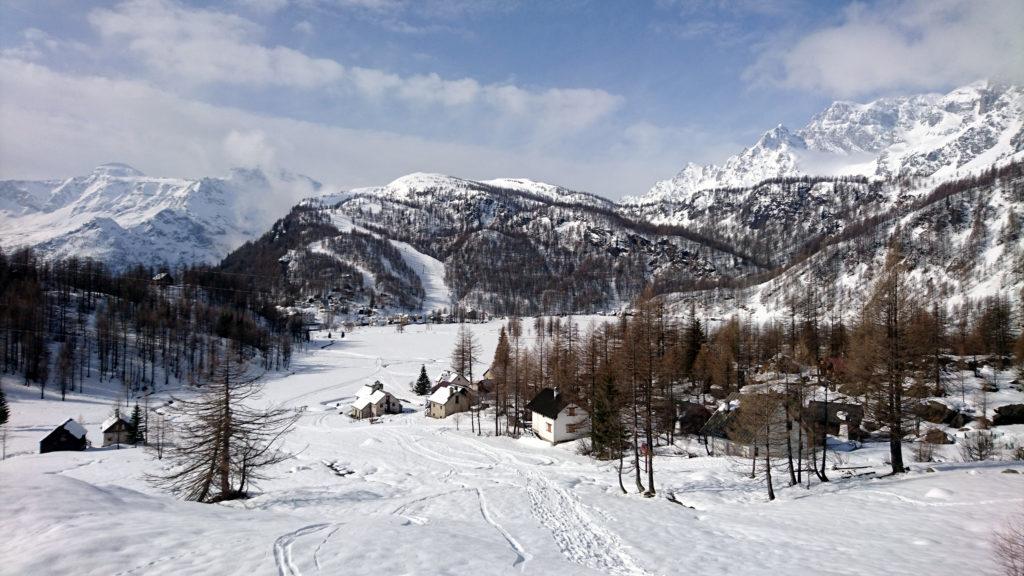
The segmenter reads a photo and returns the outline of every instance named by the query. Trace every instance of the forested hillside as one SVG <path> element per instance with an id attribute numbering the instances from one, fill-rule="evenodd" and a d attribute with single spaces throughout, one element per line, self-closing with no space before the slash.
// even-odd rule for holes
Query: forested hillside
<path id="1" fill-rule="evenodd" d="M 217 358 L 227 347 L 268 371 L 289 366 L 295 344 L 305 339 L 302 315 L 283 312 L 268 292 L 245 288 L 238 276 L 205 268 L 189 268 L 173 272 L 182 276 L 177 279 L 153 269 L 140 266 L 114 273 L 105 265 L 89 259 L 42 260 L 28 248 L 7 254 L 0 251 L 0 347 L 2 351 L 2 372 L 17 374 L 24 384 L 38 386 L 41 398 L 47 386 L 58 386 L 62 396 L 81 387 L 91 377 L 121 382 L 123 401 L 178 383 L 202 384 L 213 372 Z"/>

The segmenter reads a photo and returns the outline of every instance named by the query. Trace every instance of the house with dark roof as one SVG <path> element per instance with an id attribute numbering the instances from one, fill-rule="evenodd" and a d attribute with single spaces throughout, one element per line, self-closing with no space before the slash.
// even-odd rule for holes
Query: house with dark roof
<path id="1" fill-rule="evenodd" d="M 754 441 L 753 434 L 747 427 L 740 425 L 740 393 L 733 393 L 722 402 L 700 430 L 698 435 L 700 440 L 704 444 L 709 455 L 725 455 L 747 457 L 755 456 L 757 449 L 753 445 Z"/>
<path id="2" fill-rule="evenodd" d="M 723 455 L 750 458 L 757 456 L 765 441 L 763 424 L 758 424 L 755 429 L 744 410 L 743 402 L 755 402 L 762 396 L 749 394 L 733 393 L 723 401 L 701 429 L 698 439 L 704 443 L 709 455 Z M 772 446 L 786 443 L 786 413 L 783 405 L 779 402 L 773 409 L 770 421 L 771 439 Z M 789 440 L 793 447 L 801 440 L 799 426 L 789 428 Z"/>
<path id="3" fill-rule="evenodd" d="M 532 412 L 531 426 L 536 436 L 553 444 L 585 437 L 590 433 L 590 422 L 588 413 L 581 407 L 556 389 L 544 388 L 526 405 L 525 410 Z"/>
<path id="4" fill-rule="evenodd" d="M 40 441 L 40 454 L 58 451 L 81 451 L 86 449 L 88 442 L 86 436 L 86 431 L 84 427 L 73 419 L 68 418 L 64 423 L 57 427 Z"/>

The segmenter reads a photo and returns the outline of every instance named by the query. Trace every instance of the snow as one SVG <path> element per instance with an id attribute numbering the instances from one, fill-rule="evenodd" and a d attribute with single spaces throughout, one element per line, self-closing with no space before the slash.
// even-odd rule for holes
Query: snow
<path id="1" fill-rule="evenodd" d="M 112 415 L 102 422 L 100 429 L 101 431 L 105 431 L 120 420 L 124 419 L 118 415 Z"/>
<path id="2" fill-rule="evenodd" d="M 77 422 L 73 419 L 69 419 L 63 424 L 63 428 L 69 432 L 72 435 L 79 439 L 86 435 L 88 431 Z"/>
<path id="3" fill-rule="evenodd" d="M 399 250 L 405 262 L 418 276 L 426 294 L 420 309 L 428 311 L 447 309 L 451 308 L 451 300 L 450 291 L 445 281 L 445 268 L 444 263 L 430 256 L 417 251 L 408 243 L 390 240 L 391 244 Z"/>
<path id="4" fill-rule="evenodd" d="M 374 574 L 671 574 L 683 570 L 703 574 L 932 574 L 995 573 L 989 535 L 1024 502 L 1024 474 L 1001 474 L 1006 467 L 1024 472 L 1024 463 L 941 464 L 912 465 L 913 471 L 900 477 L 859 478 L 832 471 L 833 482 L 808 489 L 777 487 L 779 500 L 767 503 L 761 482 L 745 478 L 748 464 L 726 458 L 686 457 L 686 451 L 704 454 L 697 444 L 664 450 L 656 456 L 657 499 L 620 494 L 613 466 L 576 454 L 572 443 L 553 447 L 536 439 L 473 435 L 464 420 L 424 418 L 420 412 L 383 416 L 377 424 L 348 419 L 332 410 L 339 399 L 353 398 L 366 383 L 378 380 L 393 390 L 406 390 L 424 364 L 432 375 L 447 365 L 459 325 L 410 325 L 401 334 L 386 326 L 357 329 L 323 350 L 324 340 L 314 340 L 307 352 L 297 353 L 290 372 L 266 377 L 264 401 L 306 409 L 282 448 L 292 454 L 249 500 L 212 505 L 178 501 L 144 480 L 147 473 L 159 473 L 165 464 L 143 449 L 98 449 L 37 455 L 38 435 L 76 414 L 93 433 L 118 395 L 118 385 L 88 381 L 85 394 L 72 394 L 63 404 L 52 390 L 40 401 L 39 392 L 5 376 L 2 382 L 12 407 L 7 459 L 0 463 L 0 571 L 12 574 Z M 849 464 L 880 470 L 889 446 L 869 444 L 844 456 Z M 485 351 L 494 349 L 501 324 L 470 324 Z M 667 500 L 670 493 L 685 507 Z"/>
<path id="5" fill-rule="evenodd" d="M 907 173 L 944 180 L 973 174 L 1010 159 L 1024 157 L 1024 153 L 1014 148 L 1013 139 L 1024 125 L 1024 88 L 982 81 L 958 88 L 944 96 L 932 94 L 880 99 L 866 104 L 835 102 L 798 131 L 791 132 L 781 124 L 765 133 L 754 145 L 728 158 L 721 164 L 700 165 L 689 163 L 671 179 L 659 181 L 644 195 L 623 198 L 625 205 L 648 205 L 666 202 L 691 202 L 700 191 L 726 187 L 748 187 L 770 178 L 804 175 L 817 176 L 897 176 Z"/>
<path id="6" fill-rule="evenodd" d="M 320 184 L 305 177 L 284 173 L 267 175 L 258 170 L 235 169 L 226 177 L 195 180 L 146 176 L 130 166 L 114 163 L 98 166 L 90 174 L 61 181 L 27 182 L 0 181 L 0 247 L 36 246 L 46 256 L 87 256 L 100 259 L 118 267 L 136 262 L 177 264 L 181 263 L 216 262 L 243 243 L 264 233 L 276 219 L 285 215 L 292 204 L 319 191 Z"/>
<path id="7" fill-rule="evenodd" d="M 448 401 L 451 396 L 456 392 L 459 387 L 455 386 L 445 385 L 436 390 L 428 397 L 428 401 L 433 403 L 444 404 Z"/>
<path id="8" fill-rule="evenodd" d="M 386 397 L 386 393 L 381 390 L 374 390 L 370 385 L 365 385 L 357 392 L 356 399 L 351 405 L 356 409 L 361 410 L 367 406 L 375 404 Z"/>

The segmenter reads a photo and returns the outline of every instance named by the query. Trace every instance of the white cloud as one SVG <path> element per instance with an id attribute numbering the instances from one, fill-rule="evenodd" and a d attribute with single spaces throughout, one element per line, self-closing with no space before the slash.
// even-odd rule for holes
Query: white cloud
<path id="1" fill-rule="evenodd" d="M 210 10 L 190 9 L 166 0 L 132 0 L 112 9 L 96 9 L 89 14 L 89 21 L 104 37 L 116 42 L 126 40 L 129 52 L 139 57 L 154 74 L 195 84 L 220 83 L 262 86 L 272 85 L 313 88 L 336 83 L 344 74 L 344 67 L 333 60 L 308 56 L 296 50 L 282 46 L 266 47 L 256 42 L 262 30 L 254 23 L 236 15 Z"/>
<path id="2" fill-rule="evenodd" d="M 28 60 L 39 60 L 51 55 L 62 52 L 84 52 L 88 50 L 87 46 L 79 42 L 58 38 L 44 31 L 37 28 L 30 27 L 22 31 L 20 35 L 22 40 L 20 44 L 0 50 L 0 55 L 10 57 Z"/>
<path id="3" fill-rule="evenodd" d="M 675 160 L 630 154 L 628 147 L 609 155 L 588 155 L 585 159 L 529 146 L 499 148 L 371 130 L 358 130 L 253 113 L 235 108 L 212 105 L 169 92 L 149 82 L 62 73 L 38 64 L 11 58 L 0 58 L 0 178 L 53 178 L 87 173 L 97 164 L 121 160 L 153 175 L 196 177 L 224 174 L 233 166 L 258 164 L 269 171 L 279 167 L 323 180 L 330 188 L 377 185 L 413 171 L 442 172 L 469 178 L 529 177 L 616 197 L 643 192 L 657 176 L 673 173 Z"/>
<path id="4" fill-rule="evenodd" d="M 230 84 L 261 88 L 285 87 L 310 90 L 349 86 L 362 97 L 374 101 L 403 104 L 416 112 L 428 107 L 441 107 L 451 114 L 467 113 L 504 123 L 515 122 L 549 138 L 557 136 L 560 131 L 573 133 L 591 126 L 614 111 L 622 102 L 622 98 L 602 90 L 567 88 L 533 89 L 507 84 L 483 84 L 472 78 L 447 79 L 433 73 L 402 76 L 382 70 L 355 67 L 350 69 L 335 60 L 314 57 L 284 46 L 267 47 L 258 42 L 263 31 L 257 23 L 234 14 L 185 7 L 170 0 L 131 0 L 111 9 L 97 9 L 90 13 L 89 20 L 104 38 L 119 42 L 126 41 L 130 53 L 139 58 L 153 77 L 169 87 Z M 377 8 L 384 9 L 384 4 L 369 3 Z"/>
<path id="5" fill-rule="evenodd" d="M 764 55 L 747 73 L 748 78 L 792 88 L 814 90 L 841 97 L 901 90 L 922 90 L 939 89 L 987 77 L 1019 82 L 1024 79 L 1024 2 L 993 0 L 904 0 L 886 2 L 870 7 L 855 2 L 845 10 L 841 23 L 814 31 L 790 46 L 777 48 Z"/>
<path id="6" fill-rule="evenodd" d="M 243 131 L 231 130 L 224 139 L 223 146 L 226 158 L 234 164 L 243 167 L 267 167 L 273 164 L 275 149 L 268 143 L 266 134 L 259 130 L 249 130 Z"/>

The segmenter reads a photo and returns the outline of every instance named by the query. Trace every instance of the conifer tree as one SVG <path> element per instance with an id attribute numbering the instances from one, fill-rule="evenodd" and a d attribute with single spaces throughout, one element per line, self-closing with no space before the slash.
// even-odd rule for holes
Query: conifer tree
<path id="1" fill-rule="evenodd" d="M 425 369 L 425 365 L 421 365 L 421 372 L 415 384 L 414 391 L 417 395 L 425 395 L 429 393 L 430 389 L 430 380 Z"/>
<path id="2" fill-rule="evenodd" d="M 244 359 L 240 361 L 237 351 L 226 349 L 218 355 L 212 379 L 204 385 L 205 392 L 194 399 L 174 401 L 176 408 L 183 417 L 176 435 L 178 442 L 169 449 L 173 465 L 163 476 L 150 478 L 153 482 L 190 501 L 215 502 L 244 497 L 255 482 L 265 478 L 265 469 L 287 459 L 288 455 L 278 450 L 278 445 L 297 420 L 298 414 L 279 405 L 260 410 L 251 406 L 251 401 L 260 394 L 259 375 L 251 373 Z"/>
<path id="3" fill-rule="evenodd" d="M 495 431 L 496 436 L 500 435 L 499 415 L 506 412 L 507 404 L 508 377 L 510 362 L 510 348 L 506 328 L 502 326 L 491 367 L 493 380 L 495 405 L 494 415 Z"/>
<path id="4" fill-rule="evenodd" d="M 621 456 L 628 441 L 628 434 L 622 420 L 622 408 L 619 398 L 619 393 L 612 375 L 607 373 L 598 379 L 593 401 L 593 413 L 591 419 L 591 443 L 594 456 L 599 459 L 606 460 L 615 459 Z"/>
<path id="5" fill-rule="evenodd" d="M 139 405 L 135 404 L 129 420 L 130 426 L 128 434 L 128 443 L 135 445 L 140 443 L 145 444 L 146 440 L 146 432 L 142 417 L 142 412 Z"/>
<path id="6" fill-rule="evenodd" d="M 6 424 L 9 419 L 9 415 L 10 413 L 8 404 L 4 393 L 2 387 L 0 387 L 0 426 Z"/>

